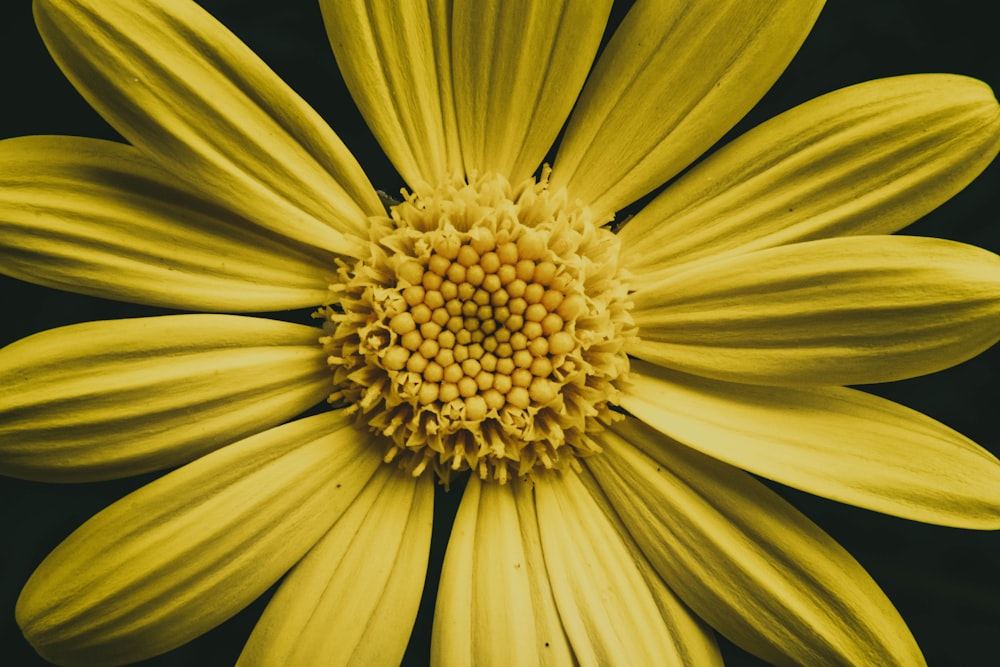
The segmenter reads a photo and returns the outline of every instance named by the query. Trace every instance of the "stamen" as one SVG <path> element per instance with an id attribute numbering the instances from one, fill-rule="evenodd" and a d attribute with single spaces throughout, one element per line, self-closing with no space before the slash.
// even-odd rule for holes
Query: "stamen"
<path id="1" fill-rule="evenodd" d="M 564 192 L 550 193 L 545 182 L 528 181 L 515 188 L 496 175 L 445 185 L 429 196 L 411 196 L 391 210 L 392 219 L 374 219 L 370 257 L 341 272 L 346 284 L 340 312 L 324 309 L 329 335 L 324 338 L 338 385 L 334 394 L 358 402 L 361 423 L 389 439 L 385 459 L 407 467 L 414 475 L 431 468 L 446 481 L 455 471 L 469 469 L 501 483 L 515 475 L 531 475 L 531 470 L 572 465 L 574 456 L 592 453 L 593 443 L 584 433 L 600 428 L 598 417 L 609 420 L 628 366 L 623 344 L 635 331 L 628 313 L 627 291 L 608 246 L 618 239 L 592 222 L 586 208 L 568 202 Z"/>

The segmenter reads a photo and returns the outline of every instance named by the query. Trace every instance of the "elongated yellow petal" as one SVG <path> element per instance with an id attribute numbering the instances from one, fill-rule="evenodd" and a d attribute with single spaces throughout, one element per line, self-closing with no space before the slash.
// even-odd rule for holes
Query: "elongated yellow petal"
<path id="1" fill-rule="evenodd" d="M 23 588 L 15 614 L 26 637 L 41 655 L 58 664 L 118 665 L 148 658 L 183 644 L 233 615 L 262 593 L 314 545 L 358 495 L 381 462 L 351 418 L 342 411 L 310 417 L 275 428 L 219 450 L 181 468 L 123 498 L 92 518 L 67 538 L 44 560 Z"/>
<path id="2" fill-rule="evenodd" d="M 600 507 L 628 549 L 631 559 L 641 573 L 655 601 L 673 642 L 675 654 L 670 657 L 672 664 L 694 667 L 723 667 L 723 660 L 713 631 L 704 621 L 694 614 L 680 598 L 671 590 L 652 566 L 628 531 L 597 481 L 590 472 L 584 459 L 580 477 L 596 504 Z"/>
<path id="3" fill-rule="evenodd" d="M 538 480 L 535 486 L 536 507 L 545 562 L 558 610 L 575 655 L 580 664 L 605 665 L 685 665 L 684 654 L 677 648 L 646 580 L 614 526 L 574 472 L 568 471 L 558 476 L 552 475 Z"/>
<path id="4" fill-rule="evenodd" d="M 453 99 L 450 60 L 450 4 L 442 0 L 321 0 L 320 4 L 330 41 L 342 74 L 355 102 L 387 155 L 410 186 L 418 191 L 434 187 L 462 170 Z"/>
<path id="5" fill-rule="evenodd" d="M 358 164 L 325 122 L 242 43 L 202 9 L 188 0 L 150 0 L 139 4 L 130 0 L 36 0 L 34 5 L 37 27 L 58 65 L 87 100 L 123 136 L 204 197 L 279 234 L 345 255 L 359 252 L 355 235 L 366 238 L 366 216 L 383 213 L 377 196 Z"/>
<path id="6" fill-rule="evenodd" d="M 692 264 L 687 271 L 666 271 L 636 278 L 634 318 L 642 339 L 628 349 L 635 356 L 686 372 L 724 380 L 764 384 L 837 385 L 891 381 L 933 372 L 963 362 L 991 346 L 1000 336 L 1000 258 L 980 248 L 938 239 L 892 236 L 859 236 L 807 242 Z"/>
<path id="7" fill-rule="evenodd" d="M 518 481 L 503 485 L 484 483 L 472 475 L 464 492 L 449 541 L 438 592 L 432 640 L 432 664 L 443 666 L 477 665 L 570 665 L 574 663 L 549 586 L 531 487 Z"/>
<path id="8" fill-rule="evenodd" d="M 967 528 L 1000 529 L 1000 462 L 993 455 L 950 428 L 922 414 L 876 396 L 843 387 L 791 388 L 739 385 L 690 376 L 635 360 L 631 366 L 630 383 L 622 399 L 622 407 L 668 436 L 723 461 L 784 484 L 839 501 L 915 520 Z"/>
<path id="9" fill-rule="evenodd" d="M 567 186 L 571 195 L 582 198 L 600 218 L 616 211 L 673 177 L 723 136 L 763 95 L 783 71 L 809 32 L 823 4 L 821 0 L 794 0 L 686 2 L 639 0 L 631 9 L 597 63 L 569 123 L 553 167 L 553 187 Z"/>
<path id="10" fill-rule="evenodd" d="M 965 187 L 991 162 L 1000 147 L 1000 108 L 989 86 L 970 78 L 947 75 L 911 75 L 867 82 L 825 95 L 786 112 L 730 143 L 680 178 L 630 220 L 620 233 L 627 264 L 635 273 L 723 253 L 741 252 L 812 239 L 858 234 L 885 234 L 895 232 L 926 214 Z"/>
<path id="11" fill-rule="evenodd" d="M 569 0 L 538 2 L 534 0 L 456 0 L 454 7 L 452 57 L 455 85 L 455 100 L 465 171 L 493 172 L 503 175 L 516 184 L 533 173 L 550 147 L 580 92 L 600 42 L 612 4 L 607 0 L 576 2 Z"/>
<path id="12" fill-rule="evenodd" d="M 102 297 L 181 309 L 258 312 L 315 306 L 328 300 L 328 287 L 336 268 L 334 255 L 280 238 L 192 193 L 136 149 L 122 144 L 98 140 L 64 137 L 24 137 L 0 142 L 0 271 L 14 277 L 47 286 Z"/>
<path id="13" fill-rule="evenodd" d="M 774 493 L 743 472 L 677 444 L 630 419 L 597 436 L 606 451 L 586 462 L 628 529 L 658 572 L 692 609 L 733 642 L 777 665 L 859 665 L 912 666 L 924 664 L 920 651 L 896 610 L 859 564 L 833 540 Z"/>
<path id="14" fill-rule="evenodd" d="M 311 667 L 317 665 L 380 665 L 399 664 L 405 650 L 420 599 L 427 565 L 433 513 L 433 477 L 415 478 L 394 467 L 382 466 L 339 520 L 286 577 L 249 638 L 238 663 L 240 667 L 277 665 Z"/>
<path id="15" fill-rule="evenodd" d="M 0 394 L 0 471 L 6 475 L 46 481 L 75 482 L 122 477 L 185 463 L 209 451 L 285 421 L 321 401 L 330 392 L 331 377 L 319 339 L 322 331 L 307 326 L 258 318 L 219 315 L 180 315 L 74 324 L 37 334 L 0 349 L 0 372 L 5 390 Z"/>

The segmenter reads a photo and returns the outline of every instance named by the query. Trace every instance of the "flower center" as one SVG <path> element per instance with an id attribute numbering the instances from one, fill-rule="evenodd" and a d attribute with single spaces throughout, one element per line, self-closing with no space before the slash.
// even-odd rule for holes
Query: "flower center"
<path id="1" fill-rule="evenodd" d="M 586 433 L 601 428 L 598 419 L 611 417 L 608 405 L 617 402 L 620 382 L 629 367 L 623 344 L 634 328 L 627 310 L 627 291 L 619 277 L 617 237 L 593 223 L 586 208 L 568 203 L 565 192 L 550 193 L 545 177 L 512 188 L 502 176 L 490 176 L 445 184 L 428 195 L 411 196 L 391 209 L 391 218 L 373 220 L 370 256 L 351 267 L 342 267 L 343 293 L 339 305 L 321 310 L 328 334 L 324 339 L 337 387 L 330 400 L 354 404 L 364 425 L 387 438 L 385 461 L 397 461 L 415 475 L 432 468 L 446 482 L 454 471 L 466 469 L 502 483 L 514 475 L 529 476 L 537 468 L 561 468 L 599 449 Z"/>

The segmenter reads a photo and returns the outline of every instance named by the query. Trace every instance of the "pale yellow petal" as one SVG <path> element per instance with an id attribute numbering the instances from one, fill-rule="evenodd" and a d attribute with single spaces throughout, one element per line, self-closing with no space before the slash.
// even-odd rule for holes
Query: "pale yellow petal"
<path id="1" fill-rule="evenodd" d="M 516 480 L 504 485 L 482 483 L 474 474 L 468 481 L 450 536 L 437 597 L 432 639 L 432 664 L 441 666 L 518 665 L 573 665 L 573 660 L 549 586 L 531 487 Z"/>
<path id="2" fill-rule="evenodd" d="M 596 64 L 571 118 L 553 166 L 553 187 L 566 186 L 572 196 L 582 198 L 600 218 L 615 212 L 679 173 L 726 133 L 766 92 L 788 64 L 810 30 L 823 4 L 822 0 L 794 0 L 683 2 L 639 0 L 631 9 Z"/>
<path id="3" fill-rule="evenodd" d="M 136 149 L 119 143 L 70 137 L 23 137 L 0 142 L 0 272 L 34 283 L 100 297 L 181 309 L 258 312 L 315 306 L 328 300 L 328 286 L 335 274 L 335 256 L 322 250 L 296 244 L 193 194 Z"/>
<path id="4" fill-rule="evenodd" d="M 465 172 L 492 172 L 504 175 L 511 183 L 518 183 L 536 170 L 566 119 L 582 87 L 602 37 L 612 3 L 607 0 L 580 2 L 569 0 L 538 2 L 534 0 L 457 0 L 454 5 L 452 59 L 455 87 L 455 102 Z"/>
<path id="5" fill-rule="evenodd" d="M 634 315 L 641 340 L 629 347 L 629 354 L 686 372 L 730 381 L 766 384 L 837 385 L 892 381 L 942 370 L 979 354 L 1000 339 L 1000 257 L 977 247 L 940 239 L 894 236 L 856 236 L 800 243 L 690 264 L 688 270 L 659 272 L 635 278 Z"/>
<path id="6" fill-rule="evenodd" d="M 37 27 L 57 64 L 92 106 L 127 139 L 202 196 L 277 233 L 339 253 L 358 254 L 358 236 L 367 239 L 367 216 L 384 212 L 377 196 L 355 159 L 324 121 L 240 41 L 194 2 L 188 0 L 34 0 Z"/>
<path id="7" fill-rule="evenodd" d="M 177 647 L 224 621 L 259 596 L 309 550 L 348 507 L 381 463 L 350 415 L 339 410 L 288 423 L 213 452 L 128 495 L 92 518 L 67 538 L 40 564 L 25 586 L 17 603 L 16 618 L 27 639 L 43 657 L 58 664 L 119 665 L 138 661 Z"/>
<path id="8" fill-rule="evenodd" d="M 433 187 L 462 170 L 454 108 L 450 62 L 450 3 L 443 0 L 321 0 L 320 5 L 330 41 L 341 72 L 354 100 L 383 149 L 408 184 L 418 191 Z"/>
<path id="9" fill-rule="evenodd" d="M 915 666 L 924 664 L 920 651 L 896 610 L 863 568 L 825 533 L 766 487 L 741 471 L 668 440 L 630 418 L 597 436 L 605 451 L 586 463 L 649 561 L 691 609 L 737 645 L 777 665 L 845 665 Z"/>
<path id="10" fill-rule="evenodd" d="M 990 163 L 1000 148 L 1000 108 L 991 89 L 981 81 L 953 75 L 925 74 L 870 81 L 819 97 L 764 123 L 713 154 L 674 183 L 639 212 L 620 232 L 626 264 L 637 273 L 723 253 L 744 252 L 793 242 L 846 235 L 892 233 L 912 223 L 960 191 Z"/>
<path id="11" fill-rule="evenodd" d="M 0 372 L 5 390 L 0 394 L 0 470 L 5 475 L 46 481 L 75 482 L 124 477 L 184 463 L 215 449 L 285 421 L 323 400 L 331 391 L 331 375 L 318 339 L 322 332 L 313 327 L 265 319 L 223 315 L 180 315 L 82 323 L 42 332 L 0 349 Z"/>
<path id="12" fill-rule="evenodd" d="M 318 665 L 398 665 L 404 653 L 421 596 L 427 565 L 433 514 L 434 480 L 429 476 L 415 478 L 394 467 L 382 465 L 340 519 L 286 577 L 254 629 L 237 663 L 241 667 L 274 665 L 312 667 Z"/>
<path id="13" fill-rule="evenodd" d="M 621 407 L 668 436 L 716 458 L 772 480 L 842 502 L 920 521 L 969 528 L 1000 529 L 1000 462 L 993 455 L 950 428 L 922 414 L 873 395 L 843 387 L 791 388 L 730 384 L 675 372 L 634 360 Z"/>
<path id="14" fill-rule="evenodd" d="M 688 665 L 660 612 L 658 604 L 641 571 L 615 527 L 574 472 L 568 471 L 559 475 L 548 475 L 536 481 L 535 492 L 539 529 L 546 566 L 559 613 L 576 658 L 581 665 Z"/>
<path id="15" fill-rule="evenodd" d="M 580 473 L 580 478 L 596 503 L 617 531 L 620 538 L 629 550 L 630 558 L 641 573 L 656 603 L 674 645 L 676 655 L 671 656 L 672 664 L 694 667 L 722 667 L 724 663 L 713 631 L 705 622 L 691 611 L 687 606 L 669 587 L 655 570 L 628 531 L 597 481 L 590 472 L 584 459 Z"/>

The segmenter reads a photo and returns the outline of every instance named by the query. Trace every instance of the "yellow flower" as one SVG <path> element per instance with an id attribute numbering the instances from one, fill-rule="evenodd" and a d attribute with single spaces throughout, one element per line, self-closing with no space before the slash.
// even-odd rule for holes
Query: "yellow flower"
<path id="1" fill-rule="evenodd" d="M 924 661 L 903 620 L 861 566 L 815 525 L 745 471 L 842 502 L 924 522 L 980 529 L 1000 529 L 1000 462 L 961 435 L 924 415 L 844 385 L 897 380 L 941 370 L 977 355 L 1000 339 L 1000 257 L 958 242 L 890 235 L 934 208 L 972 181 L 1000 150 L 1000 108 L 987 85 L 956 75 L 916 75 L 872 81 L 825 95 L 762 124 L 683 172 L 733 126 L 776 80 L 812 27 L 820 1 L 680 3 L 638 0 L 594 64 L 611 3 L 320 1 L 333 50 L 356 103 L 410 190 L 388 210 L 338 136 L 235 37 L 187 0 L 35 0 L 35 20 L 51 54 L 76 87 L 131 145 L 69 137 L 23 137 L 0 142 L 0 269 L 9 276 L 82 293 L 185 310 L 233 313 L 315 307 L 319 327 L 231 314 L 185 314 L 73 325 L 34 335 L 0 350 L 0 472 L 49 482 L 107 479 L 181 466 L 95 515 L 47 556 L 23 589 L 15 615 L 38 653 L 58 664 L 124 664 L 169 651 L 233 616 L 286 574 L 244 649 L 240 664 L 394 663 L 402 657 L 424 585 L 436 478 L 462 489 L 437 595 L 431 653 L 434 664 L 719 664 L 713 628 L 741 647 L 776 664 L 914 665 Z M 613 216 L 672 180 L 628 221 Z M 539 167 L 565 124 L 551 168 Z M 297 417 L 326 398 L 333 409 Z"/>

